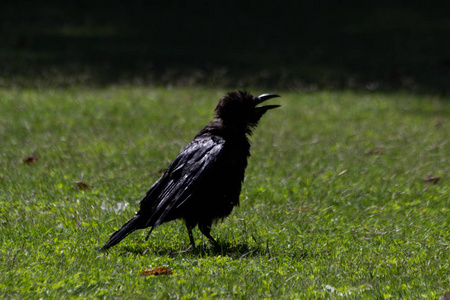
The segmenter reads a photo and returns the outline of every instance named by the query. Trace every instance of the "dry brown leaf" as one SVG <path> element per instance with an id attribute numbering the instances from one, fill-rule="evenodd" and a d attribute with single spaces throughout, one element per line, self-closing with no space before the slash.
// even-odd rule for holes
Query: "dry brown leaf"
<path id="1" fill-rule="evenodd" d="M 381 149 L 377 148 L 373 149 L 369 149 L 365 150 L 365 152 L 364 153 L 368 155 L 380 155 L 384 152 Z"/>
<path id="2" fill-rule="evenodd" d="M 86 183 L 81 181 L 77 181 L 79 182 L 76 182 L 76 184 L 75 188 L 82 190 L 90 190 L 90 186 Z"/>
<path id="3" fill-rule="evenodd" d="M 37 156 L 34 154 L 30 154 L 29 156 L 24 159 L 23 158 L 23 163 L 26 164 L 30 165 L 30 166 L 35 164 L 37 160 Z"/>
<path id="4" fill-rule="evenodd" d="M 440 297 L 439 300 L 450 300 L 450 291 L 448 291 L 443 295 L 445 296 Z"/>
<path id="5" fill-rule="evenodd" d="M 143 276 L 156 275 L 154 276 L 161 275 L 169 275 L 173 274 L 173 271 L 169 269 L 162 267 L 156 267 L 158 268 L 150 269 L 146 269 L 142 271 L 140 275 L 141 277 Z"/>
<path id="6" fill-rule="evenodd" d="M 442 119 L 438 119 L 434 121 L 434 126 L 437 128 L 441 128 L 444 122 L 444 120 Z"/>
<path id="7" fill-rule="evenodd" d="M 429 174 L 425 177 L 424 177 L 423 181 L 426 182 L 434 183 L 436 184 L 440 179 L 440 177 L 434 176 L 431 174 Z"/>

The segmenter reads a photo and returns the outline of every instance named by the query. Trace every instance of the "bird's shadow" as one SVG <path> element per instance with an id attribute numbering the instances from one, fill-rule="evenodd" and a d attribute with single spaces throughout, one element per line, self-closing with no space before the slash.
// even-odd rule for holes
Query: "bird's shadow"
<path id="1" fill-rule="evenodd" d="M 237 244 L 225 242 L 221 243 L 217 245 L 206 244 L 201 244 L 192 249 L 188 250 L 169 248 L 164 248 L 152 249 L 147 246 L 140 245 L 136 246 L 126 246 L 122 247 L 122 254 L 125 255 L 129 254 L 140 255 L 146 255 L 153 254 L 161 256 L 194 256 L 198 257 L 215 256 L 228 256 L 234 258 L 240 258 L 260 256 L 271 256 L 271 252 L 268 248 L 261 245 L 251 245 L 247 243 L 241 243 Z"/>

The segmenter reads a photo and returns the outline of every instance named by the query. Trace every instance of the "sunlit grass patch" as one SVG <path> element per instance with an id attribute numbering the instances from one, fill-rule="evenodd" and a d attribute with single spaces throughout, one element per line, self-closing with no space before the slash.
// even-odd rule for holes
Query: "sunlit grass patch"
<path id="1" fill-rule="evenodd" d="M 199 248 L 190 253 L 175 254 L 190 244 L 182 222 L 173 222 L 157 228 L 146 243 L 144 231 L 134 233 L 106 254 L 98 251 L 110 234 L 133 215 L 142 196 L 178 153 L 211 118 L 218 99 L 227 91 L 202 88 L 178 88 L 114 86 L 101 88 L 4 89 L 0 91 L 0 221 L 2 242 L 0 248 L 0 294 L 6 298 L 120 297 L 125 298 L 343 298 L 439 298 L 449 287 L 450 236 L 449 227 L 450 190 L 448 182 L 450 149 L 450 101 L 446 98 L 405 93 L 369 93 L 317 91 L 305 94 L 293 91 L 250 91 L 255 94 L 270 92 L 280 94 L 282 107 L 268 114 L 255 131 L 252 150 L 241 197 L 241 204 L 228 219 L 214 227 L 212 233 L 223 247 L 215 249 L 198 231 L 193 231 Z M 139 277 L 143 270 L 164 267 L 173 271 L 172 275 Z M 32 166 L 23 160 L 33 153 L 38 158 Z M 428 174 L 440 177 L 437 183 L 423 181 Z M 79 181 L 88 184 L 89 189 L 78 188 Z"/>

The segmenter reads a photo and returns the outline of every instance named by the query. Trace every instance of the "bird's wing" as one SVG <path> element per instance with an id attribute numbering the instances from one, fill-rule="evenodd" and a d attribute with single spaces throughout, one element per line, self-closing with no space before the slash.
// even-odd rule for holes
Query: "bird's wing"
<path id="1" fill-rule="evenodd" d="M 146 225 L 155 228 L 163 222 L 166 215 L 175 209 L 186 203 L 196 191 L 214 171 L 217 167 L 217 162 L 222 159 L 225 140 L 216 136 L 206 136 L 208 137 L 197 136 L 176 158 L 169 167 L 164 174 L 150 189 L 144 198 L 141 202 L 141 209 L 140 213 L 149 215 L 148 221 Z"/>

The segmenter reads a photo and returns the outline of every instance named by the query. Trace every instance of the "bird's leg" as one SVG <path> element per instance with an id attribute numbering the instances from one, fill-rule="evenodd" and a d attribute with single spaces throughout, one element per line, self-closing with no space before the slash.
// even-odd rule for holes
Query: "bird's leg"
<path id="1" fill-rule="evenodd" d="M 188 232 L 190 242 L 190 246 L 185 250 L 187 251 L 195 249 L 195 242 L 194 240 L 192 231 L 194 227 L 192 226 L 187 226 Z"/>
<path id="2" fill-rule="evenodd" d="M 195 248 L 195 243 L 194 238 L 192 232 L 193 228 L 197 225 L 187 222 L 189 221 L 186 221 L 186 225 L 188 232 L 190 242 L 190 246 L 184 250 L 179 251 L 175 252 L 173 252 L 171 253 L 178 254 L 189 252 L 194 250 Z"/>
<path id="3" fill-rule="evenodd" d="M 209 224 L 200 224 L 198 225 L 200 230 L 204 236 L 208 238 L 214 246 L 218 246 L 219 245 L 217 241 L 212 237 L 210 233 L 211 229 L 211 223 Z"/>
<path id="4" fill-rule="evenodd" d="M 196 225 L 195 223 L 191 223 L 186 220 L 187 221 L 185 221 L 188 232 L 190 242 L 190 246 L 186 249 L 175 253 L 183 253 L 191 251 L 195 249 L 195 243 L 192 231 L 193 229 Z"/>

